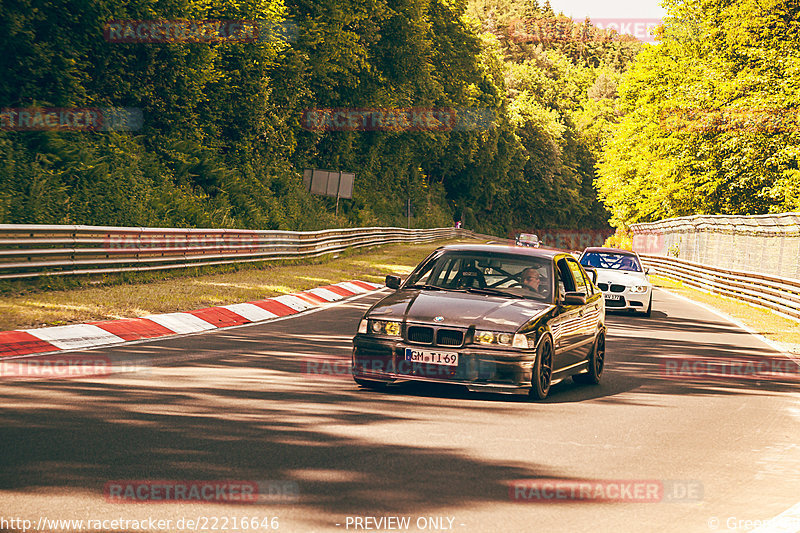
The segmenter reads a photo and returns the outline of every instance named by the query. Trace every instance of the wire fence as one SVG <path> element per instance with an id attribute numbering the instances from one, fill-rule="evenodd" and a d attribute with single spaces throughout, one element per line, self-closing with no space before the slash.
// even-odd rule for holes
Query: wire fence
<path id="1" fill-rule="evenodd" d="M 658 222 L 631 225 L 634 250 L 640 253 L 674 258 L 724 269 L 771 275 L 800 281 L 800 213 L 783 213 L 785 214 L 748 216 L 700 215 L 662 220 Z"/>
<path id="2" fill-rule="evenodd" d="M 657 222 L 632 225 L 633 249 L 638 252 L 652 273 L 679 280 L 689 285 L 775 311 L 800 320 L 800 213 L 785 213 L 773 215 L 743 216 L 718 216 L 700 215 L 669 219 Z"/>

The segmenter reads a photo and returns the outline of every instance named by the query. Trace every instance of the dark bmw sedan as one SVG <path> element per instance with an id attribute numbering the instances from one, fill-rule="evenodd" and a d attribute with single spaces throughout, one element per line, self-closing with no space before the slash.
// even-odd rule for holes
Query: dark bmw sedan
<path id="1" fill-rule="evenodd" d="M 397 276 L 386 276 L 386 286 L 395 291 L 372 306 L 361 320 L 355 337 L 352 367 L 355 381 L 365 387 L 377 388 L 408 381 L 420 381 L 465 385 L 469 390 L 505 393 L 528 393 L 535 399 L 545 399 L 552 384 L 571 376 L 576 383 L 598 384 L 603 371 L 605 355 L 605 311 L 603 294 L 580 264 L 569 253 L 524 247 L 484 245 L 453 245 L 440 248 L 419 264 L 403 283 Z"/>

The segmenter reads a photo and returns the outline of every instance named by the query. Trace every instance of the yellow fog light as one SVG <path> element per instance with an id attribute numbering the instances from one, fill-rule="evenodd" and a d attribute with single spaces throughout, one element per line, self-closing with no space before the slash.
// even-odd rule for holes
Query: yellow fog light
<path id="1" fill-rule="evenodd" d="M 385 326 L 385 334 L 393 336 L 400 336 L 401 327 L 399 323 L 395 322 L 387 322 Z"/>
<path id="2" fill-rule="evenodd" d="M 475 335 L 475 341 L 482 344 L 492 344 L 494 341 L 494 333 L 487 331 L 478 331 Z"/>

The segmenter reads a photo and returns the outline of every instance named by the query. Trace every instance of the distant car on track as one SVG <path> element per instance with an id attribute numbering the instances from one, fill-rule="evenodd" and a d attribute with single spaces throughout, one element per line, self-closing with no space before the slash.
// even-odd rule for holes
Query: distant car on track
<path id="1" fill-rule="evenodd" d="M 523 233 L 519 233 L 515 235 L 515 246 L 521 246 L 538 248 L 541 246 L 542 242 L 536 234 Z"/>
<path id="2" fill-rule="evenodd" d="M 636 252 L 613 248 L 591 247 L 585 249 L 580 258 L 580 263 L 586 268 L 597 272 L 596 285 L 603 291 L 606 308 L 610 310 L 630 310 L 638 312 L 647 317 L 651 317 L 652 305 L 652 285 L 648 279 L 646 270 L 642 267 L 641 260 Z"/>
<path id="3" fill-rule="evenodd" d="M 598 383 L 603 372 L 605 356 L 605 308 L 602 293 L 575 258 L 564 252 L 526 247 L 486 245 L 454 245 L 439 248 L 419 264 L 403 283 L 398 276 L 386 276 L 386 286 L 395 291 L 372 306 L 361 320 L 354 341 L 352 368 L 355 381 L 362 386 L 374 388 L 410 381 L 418 381 L 464 385 L 471 391 L 510 393 L 528 393 L 535 399 L 545 399 L 552 384 L 571 376 L 576 383 Z"/>

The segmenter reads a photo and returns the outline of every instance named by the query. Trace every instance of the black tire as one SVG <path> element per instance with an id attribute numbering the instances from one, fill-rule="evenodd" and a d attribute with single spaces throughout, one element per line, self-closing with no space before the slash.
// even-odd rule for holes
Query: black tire
<path id="1" fill-rule="evenodd" d="M 651 317 L 652 307 L 652 293 L 651 293 L 647 309 L 646 311 L 641 314 L 645 317 Z"/>
<path id="2" fill-rule="evenodd" d="M 377 390 L 381 390 L 386 389 L 387 385 L 386 383 L 378 381 L 368 380 L 353 377 L 354 381 L 360 386 L 368 389 Z"/>
<path id="3" fill-rule="evenodd" d="M 595 385 L 599 383 L 604 369 L 605 351 L 605 335 L 602 329 L 598 334 L 592 349 L 589 359 L 589 365 L 588 372 L 571 376 L 574 382 L 580 384 L 588 384 Z"/>
<path id="4" fill-rule="evenodd" d="M 536 355 L 536 360 L 532 371 L 530 397 L 537 400 L 542 400 L 546 398 L 549 392 L 551 384 L 554 349 L 550 337 L 545 337 L 539 344 Z"/>

